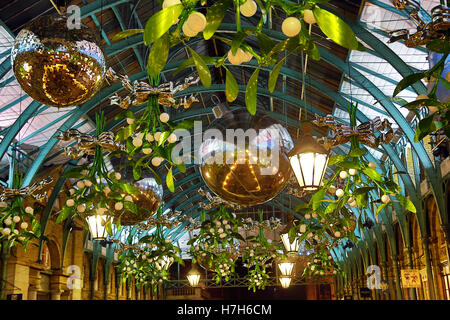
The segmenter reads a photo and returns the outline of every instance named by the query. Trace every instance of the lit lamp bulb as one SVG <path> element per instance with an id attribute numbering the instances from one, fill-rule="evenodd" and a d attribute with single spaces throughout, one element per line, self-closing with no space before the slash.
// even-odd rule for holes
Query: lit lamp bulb
<path id="1" fill-rule="evenodd" d="M 283 21 L 282 26 L 282 31 L 286 36 L 291 37 L 297 36 L 301 29 L 301 23 L 299 19 L 295 17 L 288 17 Z"/>
<path id="2" fill-rule="evenodd" d="M 86 217 L 86 220 L 88 224 L 91 235 L 93 240 L 106 240 L 107 236 L 107 224 L 111 225 L 113 220 L 113 217 L 108 215 L 101 215 L 95 214 L 97 215 L 91 215 Z"/>
<path id="3" fill-rule="evenodd" d="M 278 264 L 278 266 L 283 276 L 291 276 L 293 270 L 294 264 L 294 263 L 288 260 L 281 260 Z"/>
<path id="4" fill-rule="evenodd" d="M 194 287 L 198 286 L 201 275 L 201 274 L 196 265 L 194 264 L 191 269 L 188 273 L 187 276 L 190 286 Z"/>
<path id="5" fill-rule="evenodd" d="M 185 23 L 189 29 L 193 31 L 194 32 L 201 32 L 205 29 L 206 25 L 206 18 L 202 13 L 198 12 L 192 12 L 194 13 L 190 14 Z"/>
<path id="6" fill-rule="evenodd" d="M 255 1 L 251 0 L 247 0 L 244 4 L 240 6 L 240 13 L 246 17 L 250 17 L 254 15 L 256 13 L 257 9 L 257 5 Z"/>
<path id="7" fill-rule="evenodd" d="M 290 253 L 294 253 L 294 254 L 298 253 L 300 242 L 298 237 L 295 237 L 292 242 L 290 241 L 288 232 L 280 235 L 284 246 L 288 254 Z"/>
<path id="8" fill-rule="evenodd" d="M 286 276 L 281 276 L 280 279 L 280 281 L 282 288 L 288 288 L 290 286 L 291 278 L 292 277 Z"/>
<path id="9" fill-rule="evenodd" d="M 288 156 L 292 168 L 294 172 L 300 187 L 302 190 L 311 191 L 318 190 L 321 186 L 322 180 L 325 173 L 329 158 L 329 151 L 323 146 L 318 143 L 310 134 L 312 127 L 310 123 L 303 123 L 303 136 L 295 144 L 294 148 L 289 152 Z"/>

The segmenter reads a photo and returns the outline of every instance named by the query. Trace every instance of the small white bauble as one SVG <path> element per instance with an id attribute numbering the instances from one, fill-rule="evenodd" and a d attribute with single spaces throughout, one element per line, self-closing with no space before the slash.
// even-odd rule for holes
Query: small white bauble
<path id="1" fill-rule="evenodd" d="M 153 157 L 155 158 L 152 158 L 151 162 L 153 166 L 159 166 L 162 162 L 162 158 L 158 157 Z"/>
<path id="2" fill-rule="evenodd" d="M 228 59 L 231 64 L 236 65 L 240 65 L 242 63 L 241 56 L 237 54 L 239 53 L 237 51 L 235 55 L 233 55 L 231 50 L 229 50 L 227 56 Z"/>
<path id="3" fill-rule="evenodd" d="M 257 5 L 255 1 L 253 0 L 247 0 L 244 4 L 240 6 L 240 13 L 246 17 L 250 17 L 252 16 L 256 13 L 257 9 Z"/>
<path id="4" fill-rule="evenodd" d="M 306 225 L 305 224 L 301 224 L 299 229 L 300 233 L 305 233 L 306 229 Z"/>
<path id="5" fill-rule="evenodd" d="M 313 237 L 313 233 L 309 233 L 307 237 L 309 238 Z"/>
<path id="6" fill-rule="evenodd" d="M 336 190 L 336 187 L 334 185 L 330 185 L 328 189 L 328 192 L 331 194 L 335 194 Z"/>
<path id="7" fill-rule="evenodd" d="M 124 201 L 133 202 L 133 198 L 129 195 L 128 195 L 124 197 Z"/>
<path id="8" fill-rule="evenodd" d="M 76 185 L 77 187 L 77 188 L 81 189 L 85 187 L 85 185 L 83 181 L 79 180 Z"/>
<path id="9" fill-rule="evenodd" d="M 11 218 L 8 217 L 8 218 L 4 220 L 4 224 L 8 226 L 12 224 L 12 222 Z"/>
<path id="10" fill-rule="evenodd" d="M 83 204 L 81 204 L 77 206 L 77 210 L 79 213 L 83 213 L 85 210 L 85 205 Z"/>
<path id="11" fill-rule="evenodd" d="M 357 171 L 357 169 L 355 169 L 351 168 L 353 169 L 349 169 L 349 174 L 352 176 L 356 175 Z"/>
<path id="12" fill-rule="evenodd" d="M 143 142 L 142 140 L 138 138 L 134 138 L 132 141 L 132 143 L 135 147 L 139 147 L 142 146 Z"/>
<path id="13" fill-rule="evenodd" d="M 147 155 L 150 154 L 151 154 L 152 150 L 152 148 L 144 148 L 143 147 L 142 152 Z"/>
<path id="14" fill-rule="evenodd" d="M 381 198 L 382 203 L 385 203 L 386 204 L 390 202 L 390 198 L 389 195 L 383 195 Z"/>
<path id="15" fill-rule="evenodd" d="M 351 202 L 349 205 L 351 206 L 349 207 L 355 208 L 357 206 L 357 202 L 355 201 Z"/>
<path id="16" fill-rule="evenodd" d="M 75 202 L 73 199 L 69 199 L 66 201 L 66 205 L 69 207 L 70 207 L 74 206 Z"/>
<path id="17" fill-rule="evenodd" d="M 5 228 L 2 230 L 2 234 L 5 235 L 9 235 L 11 233 L 11 229 L 9 228 Z"/>
<path id="18" fill-rule="evenodd" d="M 168 138 L 169 139 L 167 139 L 169 143 L 175 143 L 177 141 L 177 137 L 176 134 L 172 133 L 171 133 Z"/>
<path id="19" fill-rule="evenodd" d="M 34 213 L 34 209 L 32 207 L 28 206 L 25 208 L 25 212 L 29 214 L 33 214 Z"/>
<path id="20" fill-rule="evenodd" d="M 312 213 L 312 218 L 316 219 L 318 217 L 317 213 Z"/>
<path id="21" fill-rule="evenodd" d="M 348 200 L 348 203 L 350 203 L 354 201 L 355 201 L 354 197 L 350 197 Z"/>
<path id="22" fill-rule="evenodd" d="M 151 133 L 147 133 L 146 138 L 147 141 L 149 142 L 153 142 L 155 140 L 152 134 Z"/>
<path id="23" fill-rule="evenodd" d="M 119 211 L 123 209 L 123 203 L 121 202 L 116 202 L 114 207 L 116 208 L 114 209 Z"/>
<path id="24" fill-rule="evenodd" d="M 22 222 L 20 226 L 20 228 L 25 230 L 26 229 L 28 228 L 28 223 L 26 222 Z"/>
<path id="25" fill-rule="evenodd" d="M 337 189 L 336 192 L 336 196 L 340 198 L 341 197 L 344 195 L 344 190 L 340 189 Z"/>
<path id="26" fill-rule="evenodd" d="M 311 217 L 312 216 L 308 213 L 306 214 L 305 214 L 304 218 L 305 216 L 305 219 L 309 220 Z"/>
<path id="27" fill-rule="evenodd" d="M 160 132 L 156 132 L 154 135 L 154 139 L 157 141 L 159 141 L 160 137 L 162 133 Z"/>
<path id="28" fill-rule="evenodd" d="M 130 124 L 134 124 L 135 120 L 132 118 L 127 118 L 126 120 L 127 124 L 132 125 Z"/>
<path id="29" fill-rule="evenodd" d="M 299 19 L 295 17 L 288 17 L 283 21 L 282 26 L 282 32 L 288 37 L 292 37 L 297 36 L 301 29 L 301 23 Z"/>
<path id="30" fill-rule="evenodd" d="M 311 24 L 312 24 L 316 23 L 316 19 L 315 19 L 313 11 L 309 9 L 305 9 L 304 12 L 303 19 L 306 23 Z"/>
<path id="31" fill-rule="evenodd" d="M 349 176 L 348 175 L 347 171 L 341 171 L 339 174 L 339 175 L 341 179 L 345 179 Z"/>
<path id="32" fill-rule="evenodd" d="M 377 165 L 375 162 L 372 161 L 368 163 L 368 167 L 372 169 L 376 169 Z"/>
<path id="33" fill-rule="evenodd" d="M 107 185 L 103 190 L 104 194 L 106 195 L 111 192 L 111 190 Z"/>
<path id="34" fill-rule="evenodd" d="M 207 20 L 206 19 L 206 18 L 202 13 L 198 12 L 194 12 L 189 15 L 189 16 L 186 21 L 185 24 L 187 23 L 190 30 L 194 31 L 195 32 L 201 32 L 205 29 Z"/>
<path id="35" fill-rule="evenodd" d="M 116 180 L 120 180 L 121 178 L 121 174 L 118 172 L 116 172 L 115 175 Z"/>
<path id="36" fill-rule="evenodd" d="M 20 216 L 14 216 L 13 218 L 13 222 L 16 223 L 20 222 L 21 220 Z"/>
<path id="37" fill-rule="evenodd" d="M 163 10 L 164 9 L 171 6 L 176 5 L 181 3 L 181 1 L 179 0 L 164 0 L 162 6 Z"/>
<path id="38" fill-rule="evenodd" d="M 89 187 L 92 186 L 92 182 L 89 180 L 84 180 L 85 186 Z"/>
<path id="39" fill-rule="evenodd" d="M 336 231 L 334 234 L 335 237 L 338 238 L 342 235 L 341 234 L 339 231 Z"/>
<path id="40" fill-rule="evenodd" d="M 161 113 L 159 117 L 161 121 L 161 122 L 165 123 L 168 122 L 170 117 L 169 114 L 164 112 L 165 113 Z"/>
<path id="41" fill-rule="evenodd" d="M 182 28 L 183 34 L 188 37 L 195 37 L 198 33 L 199 32 L 194 32 L 194 31 L 190 29 L 189 25 L 186 20 L 186 22 L 183 24 Z"/>

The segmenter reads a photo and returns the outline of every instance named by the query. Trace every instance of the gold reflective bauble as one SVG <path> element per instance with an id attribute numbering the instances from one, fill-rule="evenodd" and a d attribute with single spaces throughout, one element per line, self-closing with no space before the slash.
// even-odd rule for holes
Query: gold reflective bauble
<path id="1" fill-rule="evenodd" d="M 92 98 L 99 90 L 104 80 L 106 72 L 106 64 L 104 54 L 97 36 L 87 25 L 80 24 L 78 29 L 69 27 L 67 16 L 51 15 L 36 18 L 19 32 L 16 38 L 11 52 L 12 64 L 15 76 L 23 89 L 30 97 L 46 105 L 57 107 L 68 107 L 82 104 Z"/>
<path id="2" fill-rule="evenodd" d="M 217 195 L 224 200 L 243 206 L 252 206 L 264 203 L 274 198 L 286 185 L 291 175 L 291 168 L 287 154 L 293 147 L 293 140 L 286 129 L 267 115 L 259 115 L 251 116 L 247 110 L 239 110 L 225 113 L 221 118 L 215 120 L 204 133 L 203 140 L 199 150 L 200 170 L 202 177 L 208 187 Z"/>

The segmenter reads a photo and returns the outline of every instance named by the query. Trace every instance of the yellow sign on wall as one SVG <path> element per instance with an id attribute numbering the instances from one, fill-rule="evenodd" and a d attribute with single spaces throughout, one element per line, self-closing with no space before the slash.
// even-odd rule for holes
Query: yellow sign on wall
<path id="1" fill-rule="evenodd" d="M 421 286 L 421 281 L 420 274 L 419 270 L 413 269 L 402 269 L 401 272 L 401 282 L 403 287 L 406 288 L 420 288 Z"/>

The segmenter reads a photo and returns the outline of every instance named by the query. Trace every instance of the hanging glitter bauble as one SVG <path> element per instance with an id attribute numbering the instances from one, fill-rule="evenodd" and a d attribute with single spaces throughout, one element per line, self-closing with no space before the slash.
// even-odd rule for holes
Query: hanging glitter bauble
<path id="1" fill-rule="evenodd" d="M 127 210 L 124 211 L 120 210 L 113 210 L 116 219 L 120 217 L 122 225 L 132 225 L 140 223 L 147 220 L 156 213 L 162 202 L 163 193 L 163 189 L 162 185 L 157 183 L 157 182 L 149 171 L 145 170 L 142 173 L 142 178 L 136 182 L 133 176 L 133 170 L 131 166 L 122 167 L 125 162 L 126 157 L 122 157 L 120 158 L 111 158 L 110 161 L 116 172 L 120 172 L 121 180 L 122 181 L 139 189 L 140 193 L 130 195 L 134 204 L 137 206 L 138 214 Z M 110 208 L 114 208 L 113 202 L 109 204 Z"/>
<path id="2" fill-rule="evenodd" d="M 264 203 L 274 198 L 286 185 L 291 175 L 291 169 L 287 153 L 293 146 L 293 142 L 288 132 L 283 126 L 267 116 L 256 115 L 252 116 L 245 110 L 224 112 L 222 117 L 214 121 L 205 133 L 203 142 L 199 149 L 200 169 L 201 174 L 207 186 L 217 195 L 227 201 L 243 206 L 251 206 Z M 226 136 L 235 134 L 235 139 Z"/>
<path id="3" fill-rule="evenodd" d="M 100 41 L 95 33 L 86 25 L 80 23 L 80 28 L 68 29 L 67 16 L 55 15 L 38 17 L 22 29 L 16 37 L 11 53 L 12 64 L 15 76 L 25 92 L 34 99 L 46 105 L 57 107 L 68 107 L 82 104 L 92 98 L 99 90 L 103 82 L 106 72 L 106 64 L 103 50 L 99 45 Z"/>

